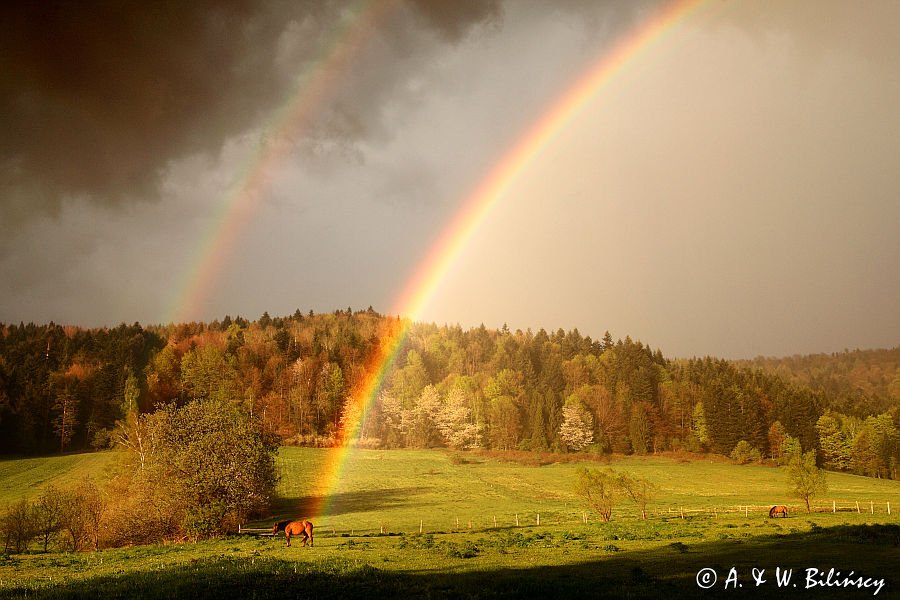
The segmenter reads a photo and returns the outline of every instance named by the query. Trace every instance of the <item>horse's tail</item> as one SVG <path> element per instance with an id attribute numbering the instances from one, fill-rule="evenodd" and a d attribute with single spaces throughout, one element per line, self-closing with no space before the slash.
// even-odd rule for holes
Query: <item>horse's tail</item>
<path id="1" fill-rule="evenodd" d="M 774 506 L 770 509 L 769 513 L 769 517 L 772 518 L 773 518 L 776 510 L 776 507 Z"/>

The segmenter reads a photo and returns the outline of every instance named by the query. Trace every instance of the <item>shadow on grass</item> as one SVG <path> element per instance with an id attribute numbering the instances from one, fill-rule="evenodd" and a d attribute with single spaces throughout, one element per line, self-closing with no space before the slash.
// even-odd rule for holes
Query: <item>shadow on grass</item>
<path id="1" fill-rule="evenodd" d="M 478 557 L 453 561 L 435 554 L 435 571 L 387 571 L 365 563 L 364 553 L 318 560 L 306 553 L 302 563 L 273 558 L 216 558 L 159 570 L 100 577 L 58 587 L 8 590 L 15 595 L 39 598 L 210 598 L 233 597 L 275 598 L 549 598 L 716 598 L 720 597 L 815 598 L 872 598 L 876 588 L 808 586 L 806 568 L 815 568 L 825 572 L 814 580 L 825 581 L 830 567 L 843 574 L 832 581 L 843 581 L 853 571 L 853 581 L 858 577 L 886 580 L 877 598 L 900 596 L 900 527 L 893 525 L 847 526 L 815 530 L 808 533 L 691 544 L 676 543 L 650 550 L 608 554 L 598 551 L 598 559 L 569 565 L 477 570 Z M 717 575 L 716 583 L 704 590 L 696 583 L 700 569 L 713 569 Z M 775 567 L 792 570 L 790 582 L 778 584 Z M 758 575 L 766 582 L 757 586 L 751 572 L 753 568 L 766 570 Z M 736 583 L 728 583 L 730 569 L 735 568 Z M 466 565 L 470 570 L 459 572 L 459 565 Z M 443 564 L 457 570 L 440 569 Z"/>
<path id="2" fill-rule="evenodd" d="M 328 516 L 335 516 L 359 512 L 382 511 L 399 507 L 407 507 L 421 504 L 413 499 L 424 488 L 416 487 L 404 487 L 391 489 L 336 493 L 327 496 L 283 497 L 276 498 L 273 504 L 274 515 L 275 519 L 286 518 L 293 518 L 309 516 L 325 507 Z"/>

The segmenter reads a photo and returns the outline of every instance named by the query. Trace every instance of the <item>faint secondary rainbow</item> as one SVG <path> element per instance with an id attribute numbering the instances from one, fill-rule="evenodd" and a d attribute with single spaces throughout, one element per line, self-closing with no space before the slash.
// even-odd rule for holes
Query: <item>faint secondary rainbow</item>
<path id="1" fill-rule="evenodd" d="M 199 318 L 204 304 L 240 236 L 257 211 L 275 170 L 291 149 L 288 137 L 302 134 L 319 111 L 380 22 L 397 5 L 397 0 L 359 0 L 349 8 L 309 66 L 299 76 L 286 100 L 272 115 L 266 124 L 256 148 L 229 187 L 210 225 L 189 262 L 162 322 L 182 322 Z"/>
<path id="2" fill-rule="evenodd" d="M 354 393 L 343 436 L 343 440 L 352 440 L 358 432 L 366 412 L 383 388 L 385 379 L 391 371 L 413 322 L 417 320 L 474 233 L 496 203 L 501 200 L 517 178 L 552 140 L 586 105 L 632 61 L 652 47 L 664 33 L 680 22 L 705 0 L 676 0 L 665 5 L 613 46 L 544 113 L 494 166 L 469 196 L 410 280 L 390 314 L 404 315 L 405 319 L 395 324 L 370 362 L 363 384 Z M 319 501 L 308 508 L 311 517 L 328 513 L 328 502 L 339 481 L 352 449 L 348 443 L 330 451 L 319 479 Z"/>

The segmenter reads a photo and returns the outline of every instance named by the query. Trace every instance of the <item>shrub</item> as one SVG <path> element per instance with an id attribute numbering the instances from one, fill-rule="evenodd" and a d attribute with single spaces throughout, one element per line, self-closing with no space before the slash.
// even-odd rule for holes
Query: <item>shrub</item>
<path id="1" fill-rule="evenodd" d="M 275 464 L 276 438 L 265 432 L 245 414 L 229 403 L 217 400 L 197 400 L 180 407 L 170 405 L 125 424 L 120 443 L 131 451 L 120 475 L 124 485 L 116 494 L 124 500 L 140 498 L 117 518 L 117 537 L 121 539 L 133 525 L 147 522 L 157 534 L 203 537 L 226 533 L 251 516 L 268 508 L 277 480 Z"/>
<path id="2" fill-rule="evenodd" d="M 760 452 L 745 440 L 740 440 L 731 452 L 730 457 L 733 461 L 739 464 L 758 463 L 761 461 L 761 456 Z"/>
<path id="3" fill-rule="evenodd" d="M 463 559 L 476 557 L 479 553 L 479 549 L 477 545 L 470 541 L 466 541 L 459 545 L 452 543 L 448 543 L 446 553 L 447 556 L 453 558 L 459 558 Z"/>
<path id="4" fill-rule="evenodd" d="M 5 553 L 21 554 L 27 550 L 28 545 L 37 534 L 34 524 L 34 514 L 32 508 L 26 499 L 23 499 L 7 508 L 4 515 L 0 521 L 0 533 L 3 537 Z"/>
<path id="5" fill-rule="evenodd" d="M 48 551 L 50 540 L 62 530 L 62 505 L 59 491 L 54 486 L 50 485 L 44 491 L 34 506 L 35 529 L 36 535 L 43 544 L 44 553 Z"/>

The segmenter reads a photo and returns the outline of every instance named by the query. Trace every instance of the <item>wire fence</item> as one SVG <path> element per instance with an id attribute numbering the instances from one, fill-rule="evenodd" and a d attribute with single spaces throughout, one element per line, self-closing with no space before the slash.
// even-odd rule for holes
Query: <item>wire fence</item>
<path id="1" fill-rule="evenodd" d="M 329 521 L 316 525 L 316 532 L 334 536 L 377 535 L 389 535 L 403 533 L 452 533 L 528 527 L 601 523 L 601 519 L 594 513 L 588 510 L 576 511 L 557 511 L 506 513 L 459 517 L 451 517 L 447 520 L 419 519 L 417 525 L 404 521 L 403 527 L 393 527 L 387 519 L 372 526 L 364 527 L 353 526 L 336 521 Z M 767 517 L 775 504 L 739 504 L 701 507 L 670 505 L 664 507 L 656 506 L 646 512 L 647 520 L 661 520 L 716 519 L 728 517 L 760 518 Z M 810 505 L 810 513 L 849 513 L 893 516 L 891 501 L 832 500 L 824 504 L 820 502 Z M 614 521 L 641 520 L 640 509 L 616 507 Z M 236 533 L 261 536 L 273 536 L 272 528 L 245 527 L 241 525 Z M 787 507 L 787 514 L 778 516 L 790 517 L 800 514 L 807 514 L 806 504 L 795 504 L 779 505 Z"/>

